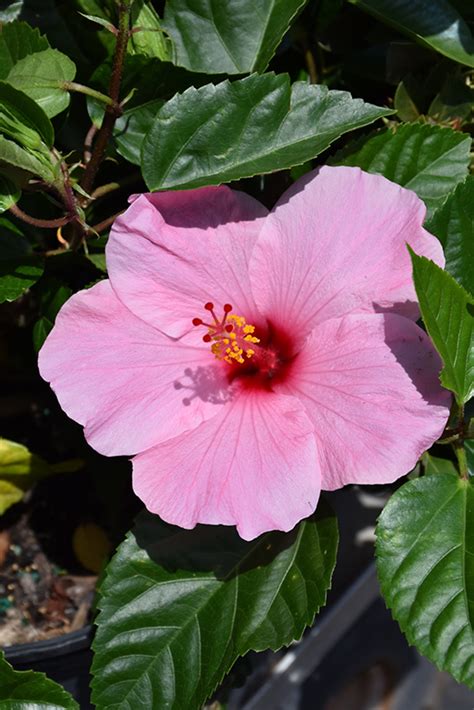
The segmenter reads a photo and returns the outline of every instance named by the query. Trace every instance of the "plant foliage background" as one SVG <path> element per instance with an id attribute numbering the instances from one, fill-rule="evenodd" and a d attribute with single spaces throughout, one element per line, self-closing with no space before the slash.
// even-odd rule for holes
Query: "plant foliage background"
<path id="1" fill-rule="evenodd" d="M 456 395 L 445 438 L 391 497 L 377 528 L 377 562 L 382 594 L 409 641 L 438 666 L 474 689 L 474 452 L 471 396 L 474 389 L 474 179 L 472 175 L 472 135 L 474 124 L 474 7 L 470 0 L 317 0 L 166 0 L 70 0 L 2 1 L 0 5 L 0 313 L 3 342 L 0 355 L 5 381 L 13 376 L 21 391 L 43 403 L 42 414 L 21 432 L 5 420 L 0 443 L 0 513 L 17 503 L 39 480 L 79 468 L 72 459 L 82 456 L 81 487 L 95 489 L 101 502 L 99 512 L 117 541 L 129 488 L 127 463 L 103 459 L 87 448 L 78 429 L 62 415 L 36 374 L 36 356 L 62 304 L 76 291 L 106 277 L 104 250 L 110 226 L 132 192 L 188 188 L 232 182 L 270 206 L 293 180 L 318 164 L 357 165 L 415 191 L 428 207 L 426 227 L 442 241 L 446 256 L 446 271 L 412 253 L 414 279 L 424 323 L 443 360 L 442 383 Z M 212 695 L 238 657 L 252 650 L 277 649 L 300 637 L 326 599 L 337 554 L 337 521 L 325 504 L 289 534 L 272 533 L 246 544 L 231 529 L 202 527 L 185 532 L 142 513 L 108 565 L 100 588 L 93 668 L 93 700 L 97 707 L 199 708 Z M 0 702 L 12 707 L 77 707 L 67 693 L 40 674 L 18 673 L 0 659 Z"/>

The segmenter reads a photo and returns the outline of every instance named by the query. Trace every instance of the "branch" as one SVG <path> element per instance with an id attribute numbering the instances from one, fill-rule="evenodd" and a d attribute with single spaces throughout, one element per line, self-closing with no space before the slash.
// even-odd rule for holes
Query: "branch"
<path id="1" fill-rule="evenodd" d="M 127 44 L 129 39 L 130 3 L 122 1 L 119 5 L 119 17 L 118 30 L 109 89 L 109 96 L 113 104 L 106 106 L 103 121 L 94 144 L 93 150 L 80 184 L 87 194 L 91 193 L 97 172 L 103 159 L 108 144 L 117 118 L 120 114 L 119 101 L 120 87 Z"/>
<path id="2" fill-rule="evenodd" d="M 15 204 L 10 207 L 9 211 L 18 218 L 31 225 L 41 228 L 58 228 L 65 225 L 74 219 L 73 215 L 64 216 L 60 218 L 52 219 L 43 219 L 34 217 L 26 213 Z"/>
<path id="3" fill-rule="evenodd" d="M 125 211 L 123 210 L 118 212 L 99 223 L 91 227 L 91 237 L 95 233 L 99 234 L 104 231 L 110 226 L 111 226 L 118 216 L 119 216 Z"/>

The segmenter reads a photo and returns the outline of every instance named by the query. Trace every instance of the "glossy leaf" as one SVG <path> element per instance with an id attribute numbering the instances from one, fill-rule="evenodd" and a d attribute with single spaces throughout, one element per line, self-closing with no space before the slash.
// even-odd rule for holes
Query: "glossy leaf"
<path id="1" fill-rule="evenodd" d="M 317 515 L 301 522 L 291 533 L 268 533 L 249 543 L 240 539 L 234 528 L 203 526 L 187 531 L 162 523 L 157 516 L 143 515 L 109 564 L 102 586 L 93 667 L 93 700 L 99 708 L 113 707 L 117 710 L 138 706 L 175 709 L 198 710 L 239 656 L 251 650 L 277 649 L 299 637 L 325 600 L 335 561 L 337 542 L 337 525 L 334 517 L 322 508 Z"/>
<path id="2" fill-rule="evenodd" d="M 17 202 L 21 195 L 21 191 L 11 180 L 0 174 L 0 213 L 4 212 Z"/>
<path id="3" fill-rule="evenodd" d="M 410 249 L 413 267 L 413 276 L 418 300 L 425 325 L 443 361 L 444 365 L 441 375 L 441 383 L 455 393 L 460 404 L 466 402 L 474 392 L 474 299 L 445 271 L 428 259 L 417 255 Z"/>
<path id="4" fill-rule="evenodd" d="M 14 229 L 3 216 L 0 220 L 0 303 L 14 300 L 20 296 L 40 278 L 44 267 L 42 258 L 32 253 L 28 241 L 20 234 L 16 234 Z M 0 155 L 1 153 L 1 139 L 0 141 Z"/>
<path id="5" fill-rule="evenodd" d="M 253 72 L 263 72 L 293 20 L 308 0 L 259 0 L 258 8 L 254 0 L 168 0 L 165 7 L 164 27 L 172 38 L 174 49 L 174 59 L 176 63 L 196 72 L 216 73 L 216 67 L 219 72 L 230 74 L 241 74 Z"/>
<path id="6" fill-rule="evenodd" d="M 458 680 L 474 689 L 474 636 L 472 627 L 474 622 L 474 490 L 472 484 L 449 473 L 442 473 L 432 476 L 427 476 L 408 482 L 395 492 L 380 516 L 376 530 L 377 538 L 377 568 L 383 596 L 409 642 L 441 669 L 449 672 Z"/>
<path id="7" fill-rule="evenodd" d="M 349 0 L 354 4 L 423 44 L 457 62 L 474 67 L 474 39 L 468 26 L 461 16 L 448 0 Z"/>
<path id="8" fill-rule="evenodd" d="M 453 276 L 474 296 L 474 176 L 468 176 L 465 182 L 459 184 L 456 188 L 448 197 L 446 201 L 434 214 L 427 226 L 428 230 L 437 236 L 443 245 L 446 259 L 446 270 Z"/>
<path id="9" fill-rule="evenodd" d="M 0 34 L 0 79 L 5 79 L 11 70 L 18 61 L 31 54 L 45 50 L 49 48 L 49 43 L 46 37 L 42 36 L 37 28 L 33 28 L 25 22 L 20 21 L 16 21 L 4 25 Z"/>
<path id="10" fill-rule="evenodd" d="M 290 85 L 288 76 L 270 74 L 254 75 L 242 80 L 189 89 L 182 94 L 177 95 L 162 107 L 144 141 L 142 151 L 142 168 L 145 181 L 151 190 L 185 188 L 216 184 L 291 167 L 305 162 L 324 150 L 336 139 L 346 132 L 373 122 L 391 111 L 352 98 L 347 92 L 329 91 L 327 87 L 299 82 Z"/>
<path id="11" fill-rule="evenodd" d="M 69 106 L 70 95 L 63 83 L 74 80 L 76 69 L 75 64 L 64 54 L 54 49 L 48 49 L 27 56 L 17 62 L 7 76 L 6 81 L 16 88 L 24 92 L 40 105 L 48 117 L 54 117 Z"/>
<path id="12" fill-rule="evenodd" d="M 358 166 L 369 172 L 380 174 L 401 185 L 416 192 L 426 204 L 429 216 L 445 200 L 447 196 L 467 175 L 470 156 L 471 141 L 469 136 L 450 129 L 416 123 L 402 125 L 394 131 L 388 129 L 350 144 L 330 161 L 334 164 Z"/>
<path id="13" fill-rule="evenodd" d="M 5 659 L 3 654 L 0 650 L 0 707 L 9 710 L 79 710 L 79 705 L 63 687 L 51 680 L 43 673 L 30 671 L 16 671 Z"/>

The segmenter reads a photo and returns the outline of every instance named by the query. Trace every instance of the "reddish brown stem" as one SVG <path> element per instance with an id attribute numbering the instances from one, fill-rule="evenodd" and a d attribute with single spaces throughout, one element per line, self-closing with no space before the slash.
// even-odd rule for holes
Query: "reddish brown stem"
<path id="1" fill-rule="evenodd" d="M 99 234 L 104 231 L 110 226 L 111 226 L 115 219 L 123 213 L 123 210 L 107 218 L 101 222 L 97 224 L 91 228 L 91 236 L 93 236 L 93 231 Z"/>
<path id="2" fill-rule="evenodd" d="M 116 109 L 119 102 L 120 87 L 127 44 L 130 36 L 129 26 L 130 12 L 130 3 L 121 1 L 118 5 L 119 22 L 111 77 L 109 87 L 109 95 L 115 104 L 106 106 L 102 125 L 98 132 L 90 158 L 80 184 L 86 193 L 90 194 L 99 168 L 101 164 L 117 118 L 121 113 Z"/>
<path id="3" fill-rule="evenodd" d="M 84 143 L 84 162 L 86 165 L 89 163 L 92 156 L 92 148 L 95 137 L 98 131 L 97 125 L 92 124 L 89 130 L 86 135 Z"/>
<path id="4" fill-rule="evenodd" d="M 41 228 L 58 228 L 63 226 L 70 222 L 75 216 L 70 215 L 55 219 L 50 220 L 33 217 L 29 215 L 16 205 L 12 205 L 9 209 L 16 217 L 29 224 Z"/>

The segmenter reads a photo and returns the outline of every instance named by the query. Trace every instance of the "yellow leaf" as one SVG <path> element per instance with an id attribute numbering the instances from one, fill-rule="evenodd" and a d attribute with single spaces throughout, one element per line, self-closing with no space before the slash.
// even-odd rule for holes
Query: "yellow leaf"
<path id="1" fill-rule="evenodd" d="M 10 507 L 21 500 L 25 492 L 22 488 L 6 480 L 0 480 L 0 516 Z"/>
<path id="2" fill-rule="evenodd" d="M 75 530 L 73 536 L 73 547 L 75 555 L 81 564 L 87 569 L 98 574 L 107 560 L 111 551 L 111 544 L 105 532 L 101 527 L 94 523 L 85 523 L 79 525 Z"/>
<path id="3" fill-rule="evenodd" d="M 0 439 L 0 476 L 31 475 L 38 476 L 47 475 L 50 471 L 49 465 L 40 457 L 32 453 L 24 445 L 5 439 Z"/>

